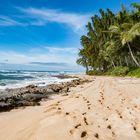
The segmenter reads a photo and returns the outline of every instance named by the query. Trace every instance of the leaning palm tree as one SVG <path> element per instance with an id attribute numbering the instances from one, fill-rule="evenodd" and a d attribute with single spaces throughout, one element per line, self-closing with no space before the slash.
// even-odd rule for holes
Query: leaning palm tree
<path id="1" fill-rule="evenodd" d="M 118 26 L 114 25 L 109 28 L 110 32 L 116 35 L 116 36 L 120 36 L 116 38 L 118 38 L 121 41 L 122 45 L 123 46 L 127 45 L 128 48 L 131 56 L 133 60 L 138 67 L 140 67 L 140 65 L 136 59 L 133 53 L 131 48 L 131 44 L 136 37 L 139 36 L 140 36 L 140 23 L 137 23 L 133 25 L 129 23 L 125 23 L 120 26 Z"/>
<path id="2" fill-rule="evenodd" d="M 134 56 L 133 51 L 132 53 L 131 45 L 130 45 L 137 36 L 140 36 L 140 22 L 135 24 L 130 28 L 130 30 L 122 32 L 121 35 L 122 45 L 124 45 L 122 46 L 127 45 L 132 58 L 135 63 L 139 68 L 140 66 L 140 65 Z"/>

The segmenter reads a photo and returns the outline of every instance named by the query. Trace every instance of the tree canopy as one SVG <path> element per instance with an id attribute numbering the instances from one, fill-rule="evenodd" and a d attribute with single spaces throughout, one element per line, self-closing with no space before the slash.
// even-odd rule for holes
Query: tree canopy
<path id="1" fill-rule="evenodd" d="M 99 10 L 100 14 L 101 15 L 95 15 L 90 19 L 92 20 L 88 22 L 86 26 L 87 30 L 87 34 L 82 36 L 81 39 L 81 43 L 82 47 L 79 51 L 79 58 L 77 61 L 77 63 L 85 67 L 87 72 L 90 68 L 90 70 L 107 71 L 115 67 L 119 66 L 136 67 L 140 67 L 140 4 L 133 3 L 132 5 L 133 9 L 134 10 L 128 11 L 123 5 L 121 10 L 116 14 L 115 14 L 109 9 L 108 8 L 105 12 L 101 9 Z"/>

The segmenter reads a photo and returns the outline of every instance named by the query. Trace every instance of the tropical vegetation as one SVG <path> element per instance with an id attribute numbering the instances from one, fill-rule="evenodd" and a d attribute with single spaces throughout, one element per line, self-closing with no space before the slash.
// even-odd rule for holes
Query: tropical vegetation
<path id="1" fill-rule="evenodd" d="M 140 68 L 140 4 L 133 3 L 131 6 L 132 6 L 132 10 L 130 11 L 126 9 L 123 5 L 121 9 L 118 13 L 114 13 L 109 9 L 105 10 L 104 12 L 101 8 L 99 11 L 100 15 L 94 15 L 91 19 L 91 20 L 86 26 L 87 30 L 87 34 L 82 36 L 81 39 L 81 43 L 82 47 L 79 51 L 79 57 L 76 62 L 80 65 L 84 66 L 86 68 L 86 72 L 91 74 L 91 73 L 95 74 L 99 73 L 100 74 L 104 73 L 109 74 L 113 73 L 113 71 L 120 71 L 124 68 L 125 74 L 129 73 L 131 70 L 135 70 L 136 68 Z"/>

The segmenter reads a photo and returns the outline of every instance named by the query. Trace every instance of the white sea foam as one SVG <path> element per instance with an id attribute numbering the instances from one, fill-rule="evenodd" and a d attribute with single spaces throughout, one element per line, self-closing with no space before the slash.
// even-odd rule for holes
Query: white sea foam
<path id="1" fill-rule="evenodd" d="M 39 86 L 45 86 L 51 84 L 65 82 L 70 81 L 74 78 L 63 79 L 60 79 L 56 77 L 54 77 L 54 75 L 58 75 L 62 73 L 62 72 L 45 72 L 29 71 L 0 71 L 0 90 L 15 88 L 25 87 L 26 86 L 32 84 Z M 63 72 L 64 73 L 69 74 L 73 74 L 74 72 L 73 73 L 69 72 Z"/>

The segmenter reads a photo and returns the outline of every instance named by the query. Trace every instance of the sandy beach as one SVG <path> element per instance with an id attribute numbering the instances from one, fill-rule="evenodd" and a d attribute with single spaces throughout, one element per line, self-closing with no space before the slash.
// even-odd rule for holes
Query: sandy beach
<path id="1" fill-rule="evenodd" d="M 104 77 L 86 77 L 93 80 L 92 82 L 77 86 L 72 88 L 68 94 L 54 95 L 48 100 L 42 102 L 41 106 L 29 107 L 17 109 L 7 112 L 0 113 L 0 140 L 83 140 L 92 140 L 96 139 L 103 140 L 140 140 L 140 79 L 132 78 L 126 78 Z"/>

